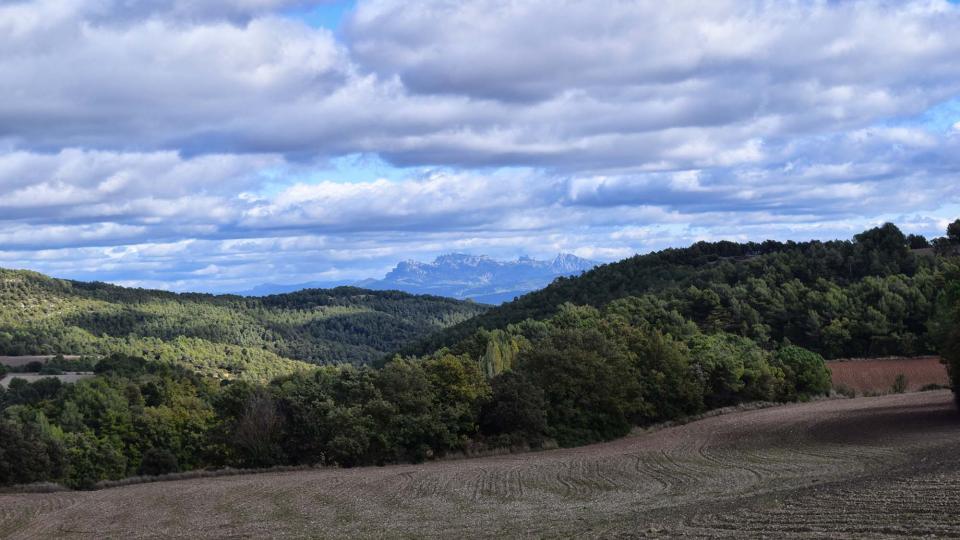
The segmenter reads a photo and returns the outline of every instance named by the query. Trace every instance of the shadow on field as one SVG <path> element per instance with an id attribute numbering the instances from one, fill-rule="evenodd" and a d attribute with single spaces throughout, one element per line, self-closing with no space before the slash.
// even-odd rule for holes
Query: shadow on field
<path id="1" fill-rule="evenodd" d="M 881 442 L 886 445 L 898 446 L 898 439 L 905 444 L 911 444 L 920 438 L 948 431 L 954 431 L 960 423 L 960 414 L 952 401 L 943 403 L 910 403 L 846 411 L 842 416 L 828 417 L 816 423 L 809 432 L 810 439 L 822 443 L 851 444 L 855 445 Z"/>

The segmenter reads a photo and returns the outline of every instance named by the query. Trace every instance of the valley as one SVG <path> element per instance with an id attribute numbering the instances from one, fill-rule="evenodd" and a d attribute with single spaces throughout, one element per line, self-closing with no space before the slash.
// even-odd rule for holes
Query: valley
<path id="1" fill-rule="evenodd" d="M 8 356 L 132 354 L 159 361 L 185 366 L 212 378 L 263 381 L 320 365 L 339 364 L 366 365 L 431 333 L 485 311 L 485 306 L 446 298 L 352 288 L 312 289 L 262 298 L 247 298 L 229 295 L 184 294 L 57 279 L 33 272 L 0 269 L 0 353 Z"/>

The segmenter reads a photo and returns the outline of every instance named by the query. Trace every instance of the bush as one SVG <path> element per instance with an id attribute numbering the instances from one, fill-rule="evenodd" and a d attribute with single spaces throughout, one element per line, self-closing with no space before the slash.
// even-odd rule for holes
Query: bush
<path id="1" fill-rule="evenodd" d="M 784 373 L 770 364 L 770 354 L 763 350 L 748 338 L 724 333 L 709 335 L 700 334 L 689 339 L 691 358 L 694 368 L 700 375 L 704 388 L 704 402 L 708 408 L 717 408 L 734 405 L 747 401 L 759 401 L 775 399 L 778 389 L 784 385 Z"/>
<path id="2" fill-rule="evenodd" d="M 39 372 L 44 368 L 44 363 L 40 361 L 32 361 L 27 363 L 20 367 L 19 371 L 25 373 L 34 373 Z"/>
<path id="3" fill-rule="evenodd" d="M 494 442 L 494 446 L 506 446 L 527 443 L 537 447 L 542 443 L 546 430 L 546 404 L 543 391 L 518 372 L 506 372 L 491 380 L 492 398 L 483 408 L 480 417 L 480 426 L 483 434 L 487 436 L 504 436 L 498 442 Z"/>
<path id="4" fill-rule="evenodd" d="M 797 346 L 786 346 L 776 352 L 775 361 L 779 363 L 785 374 L 785 389 L 783 398 L 792 399 L 805 395 L 809 396 L 829 393 L 831 385 L 831 375 L 821 355 Z"/>
<path id="5" fill-rule="evenodd" d="M 168 450 L 163 448 L 150 448 L 144 453 L 139 470 L 139 474 L 143 475 L 154 476 L 179 472 L 179 466 L 176 456 Z"/>
<path id="6" fill-rule="evenodd" d="M 891 388 L 892 393 L 902 393 L 906 392 L 908 386 L 908 382 L 906 376 L 902 373 L 897 375 Z"/>
<path id="7" fill-rule="evenodd" d="M 839 395 L 849 398 L 853 398 L 856 397 L 856 391 L 848 386 L 841 384 L 839 384 L 834 387 L 835 392 Z"/>

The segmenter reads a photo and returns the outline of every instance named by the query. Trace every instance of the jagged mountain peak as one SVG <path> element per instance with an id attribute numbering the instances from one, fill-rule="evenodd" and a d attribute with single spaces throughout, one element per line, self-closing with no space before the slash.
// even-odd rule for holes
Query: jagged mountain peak
<path id="1" fill-rule="evenodd" d="M 482 263 L 493 263 L 497 262 L 485 255 L 473 255 L 461 253 L 452 253 L 437 256 L 432 264 L 441 266 L 464 265 L 475 266 Z"/>
<path id="2" fill-rule="evenodd" d="M 567 253 L 560 253 L 555 257 L 551 263 L 552 268 L 560 272 L 567 272 L 584 271 L 596 266 L 596 262 Z"/>
<path id="3" fill-rule="evenodd" d="M 381 280 L 364 281 L 364 286 L 381 289 L 393 288 L 409 292 L 426 293 L 462 299 L 468 298 L 487 303 L 499 303 L 545 286 L 558 277 L 578 274 L 593 267 L 598 263 L 569 254 L 560 253 L 551 260 L 538 260 L 526 255 L 512 261 L 499 261 L 488 256 L 459 253 L 450 253 L 438 256 L 431 262 L 408 260 L 400 263 Z"/>

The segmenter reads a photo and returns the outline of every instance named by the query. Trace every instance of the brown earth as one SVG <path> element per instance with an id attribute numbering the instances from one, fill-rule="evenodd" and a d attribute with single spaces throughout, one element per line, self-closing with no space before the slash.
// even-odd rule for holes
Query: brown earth
<path id="1" fill-rule="evenodd" d="M 831 361 L 827 363 L 830 370 L 834 387 L 844 386 L 861 394 L 868 392 L 877 393 L 889 393 L 898 375 L 903 374 L 906 378 L 908 391 L 915 391 L 929 385 L 949 386 L 949 379 L 946 367 L 937 355 L 911 358 L 896 357 L 888 358 L 854 359 Z"/>
<path id="2" fill-rule="evenodd" d="M 44 363 L 56 356 L 54 355 L 36 355 L 34 356 L 0 356 L 0 364 L 10 367 L 20 367 L 28 364 L 32 362 L 39 362 Z M 64 360 L 76 360 L 82 357 L 75 355 L 64 355 Z"/>
<path id="3" fill-rule="evenodd" d="M 0 538 L 271 537 L 601 537 L 768 537 L 858 538 L 960 536 L 960 420 L 948 390 L 865 398 L 832 400 L 732 413 L 593 446 L 536 453 L 378 468 L 326 469 L 144 484 L 93 492 L 14 495 L 0 495 Z"/>

